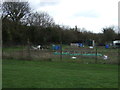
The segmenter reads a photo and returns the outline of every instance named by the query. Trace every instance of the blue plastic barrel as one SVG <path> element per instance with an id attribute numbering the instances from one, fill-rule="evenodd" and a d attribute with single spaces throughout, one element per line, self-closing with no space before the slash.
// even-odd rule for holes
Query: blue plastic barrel
<path id="1" fill-rule="evenodd" d="M 108 43 L 106 46 L 105 44 L 105 48 L 109 48 L 109 47 Z"/>
<path id="2" fill-rule="evenodd" d="M 83 47 L 83 44 L 81 43 L 79 43 L 79 47 Z"/>
<path id="3" fill-rule="evenodd" d="M 54 50 L 60 50 L 60 46 L 56 46 L 58 45 L 54 46 Z"/>
<path id="4" fill-rule="evenodd" d="M 59 48 L 59 46 L 55 46 L 55 50 L 58 50 Z"/>

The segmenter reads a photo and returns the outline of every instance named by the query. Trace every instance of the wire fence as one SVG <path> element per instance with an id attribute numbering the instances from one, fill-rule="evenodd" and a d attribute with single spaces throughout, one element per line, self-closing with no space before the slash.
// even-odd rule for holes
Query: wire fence
<path id="1" fill-rule="evenodd" d="M 4 48 L 2 52 L 2 55 L 3 59 L 12 59 L 27 60 L 31 60 L 48 61 L 58 61 L 71 62 L 88 63 L 99 63 L 106 64 L 104 63 L 109 64 L 118 64 L 119 62 L 119 49 L 106 49 L 103 47 L 92 48 L 92 49 L 88 47 L 83 48 L 79 47 L 73 47 L 69 46 L 65 48 L 64 47 L 61 51 L 61 49 L 57 50 L 49 49 L 36 49 L 25 47 L 27 48 L 17 49 L 6 49 Z"/>

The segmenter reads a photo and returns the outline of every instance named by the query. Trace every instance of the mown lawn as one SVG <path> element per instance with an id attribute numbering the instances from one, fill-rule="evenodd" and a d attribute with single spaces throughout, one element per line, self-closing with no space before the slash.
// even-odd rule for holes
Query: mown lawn
<path id="1" fill-rule="evenodd" d="M 3 68 L 2 74 L 3 82 L 2 80 L 3 88 L 117 88 L 118 86 L 118 67 L 117 65 L 99 64 L 84 64 L 69 62 L 58 62 L 32 61 L 14 60 L 10 60 L 4 59 L 3 61 L 2 70 Z"/>

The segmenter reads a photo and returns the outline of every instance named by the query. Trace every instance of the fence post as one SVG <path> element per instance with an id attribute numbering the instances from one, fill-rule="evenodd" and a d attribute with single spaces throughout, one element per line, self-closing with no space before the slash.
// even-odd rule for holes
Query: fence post
<path id="1" fill-rule="evenodd" d="M 95 47 L 96 51 L 95 49 L 96 54 L 95 59 L 95 63 L 97 63 L 97 46 L 96 45 L 96 49 Z"/>
<path id="2" fill-rule="evenodd" d="M 60 30 L 60 60 L 62 60 L 62 33 L 63 33 L 61 28 L 58 26 L 58 27 Z"/>
<path id="3" fill-rule="evenodd" d="M 60 45 L 61 43 L 60 48 L 61 46 L 60 50 L 61 54 L 60 53 L 60 58 L 62 61 L 62 40 L 61 42 Z"/>
<path id="4" fill-rule="evenodd" d="M 28 60 L 32 59 L 31 58 L 30 49 L 30 42 L 28 37 Z"/>

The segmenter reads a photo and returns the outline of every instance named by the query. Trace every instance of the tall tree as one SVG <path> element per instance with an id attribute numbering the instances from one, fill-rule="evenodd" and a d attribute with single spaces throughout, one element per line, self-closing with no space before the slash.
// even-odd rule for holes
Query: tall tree
<path id="1" fill-rule="evenodd" d="M 30 10 L 29 3 L 27 2 L 3 2 L 2 6 L 3 14 L 3 18 L 9 18 L 9 20 L 13 20 L 12 21 L 17 23 L 22 22 L 23 18 L 26 18 L 24 17 L 28 16 L 29 12 L 30 14 Z"/>
<path id="2" fill-rule="evenodd" d="M 29 3 L 27 2 L 22 2 L 18 1 L 20 2 L 3 2 L 2 7 L 2 12 L 3 10 L 2 17 L 2 24 L 3 22 L 2 27 L 3 27 L 2 29 L 3 33 L 2 31 L 3 35 L 3 42 L 4 42 L 8 43 L 7 42 L 12 44 L 16 43 L 20 43 L 24 38 L 23 35 L 25 34 L 23 34 L 26 29 L 25 27 L 23 32 L 22 24 L 24 19 L 27 19 L 24 17 L 27 17 L 30 12 L 30 10 Z"/>

